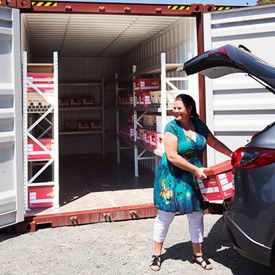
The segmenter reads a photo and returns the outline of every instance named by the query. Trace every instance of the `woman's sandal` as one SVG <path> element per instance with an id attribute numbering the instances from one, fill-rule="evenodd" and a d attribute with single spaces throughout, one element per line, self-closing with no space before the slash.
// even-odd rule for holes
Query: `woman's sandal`
<path id="1" fill-rule="evenodd" d="M 159 271 L 161 266 L 161 255 L 153 255 L 152 258 L 152 264 L 151 262 L 150 268 L 154 271 Z"/>
<path id="2" fill-rule="evenodd" d="M 210 261 L 202 255 L 197 256 L 193 254 L 192 257 L 193 261 L 199 265 L 206 270 L 212 270 L 213 268 L 213 267 Z"/>

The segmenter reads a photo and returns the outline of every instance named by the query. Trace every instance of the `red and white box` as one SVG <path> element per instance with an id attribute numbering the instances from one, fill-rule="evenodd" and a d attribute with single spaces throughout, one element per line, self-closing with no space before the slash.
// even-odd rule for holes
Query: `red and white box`
<path id="1" fill-rule="evenodd" d="M 36 186 L 34 187 L 29 187 L 28 190 L 28 198 L 29 208 L 33 209 L 34 208 L 38 208 L 51 207 L 53 206 L 54 198 L 54 187 L 52 186 Z"/>
<path id="2" fill-rule="evenodd" d="M 84 120 L 82 121 L 77 121 L 77 130 L 80 131 L 90 131 L 91 129 L 91 122 L 89 121 Z"/>
<path id="3" fill-rule="evenodd" d="M 146 92 L 142 93 L 141 101 L 141 105 L 144 107 L 150 107 L 151 105 L 151 99 L 150 94 L 149 92 Z"/>
<path id="4" fill-rule="evenodd" d="M 160 88 L 160 79 L 158 78 L 143 78 L 139 79 L 136 79 L 134 82 L 134 90 L 137 92 L 148 92 L 161 89 Z"/>
<path id="5" fill-rule="evenodd" d="M 227 199 L 233 196 L 234 192 L 233 182 L 232 175 L 232 169 L 231 160 L 226 161 L 213 166 L 204 171 L 208 178 L 204 180 L 197 180 L 200 190 L 202 194 L 207 200 L 212 201 L 218 201 Z"/>
<path id="6" fill-rule="evenodd" d="M 157 133 L 155 131 L 151 131 L 149 132 L 150 136 L 150 147 L 154 149 L 157 149 Z"/>
<path id="7" fill-rule="evenodd" d="M 92 131 L 97 131 L 102 130 L 102 126 L 101 121 L 95 120 L 96 121 L 92 121 L 91 120 L 90 125 Z"/>
<path id="8" fill-rule="evenodd" d="M 47 160 L 51 158 L 51 155 L 47 153 L 47 151 L 41 146 L 33 140 L 32 139 L 28 139 L 28 148 L 27 146 L 28 152 L 28 160 Z M 54 140 L 50 138 L 45 138 L 37 140 L 43 145 L 50 151 L 54 150 L 53 149 L 54 144 Z"/>
<path id="9" fill-rule="evenodd" d="M 150 147 L 150 131 L 149 131 L 145 129 L 144 130 L 144 145 L 148 147 Z"/>
<path id="10" fill-rule="evenodd" d="M 94 97 L 90 96 L 91 97 L 83 97 L 82 100 L 82 106 L 85 107 L 91 107 L 95 105 L 95 101 Z"/>
<path id="11" fill-rule="evenodd" d="M 41 92 L 53 92 L 54 88 L 53 83 L 53 73 L 46 73 L 28 72 L 27 75 L 27 77 L 29 81 L 31 84 L 28 85 L 27 92 L 36 92 L 35 88 L 33 87 L 37 87 Z"/>
<path id="12" fill-rule="evenodd" d="M 82 107 L 82 98 L 80 97 L 76 98 L 70 98 L 70 107 Z"/>
<path id="13" fill-rule="evenodd" d="M 70 106 L 70 102 L 69 98 L 61 98 L 57 101 L 59 102 L 59 107 L 69 107 Z"/>

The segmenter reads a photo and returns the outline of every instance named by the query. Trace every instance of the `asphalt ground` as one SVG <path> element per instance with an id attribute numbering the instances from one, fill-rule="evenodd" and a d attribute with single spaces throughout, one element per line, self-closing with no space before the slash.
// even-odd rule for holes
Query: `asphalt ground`
<path id="1" fill-rule="evenodd" d="M 149 267 L 152 254 L 152 235 L 154 219 L 145 219 L 115 222 L 98 223 L 85 225 L 54 228 L 42 228 L 33 233 L 18 234 L 5 232 L 0 234 L 0 274 L 48 274 L 62 274 L 66 275 L 83 274 L 182 274 L 262 274 L 275 274 L 275 270 L 251 261 L 239 255 L 228 238 L 222 216 L 217 214 L 207 214 L 205 218 L 205 233 L 204 252 L 211 260 L 214 266 L 213 270 L 207 271 L 191 261 L 191 244 L 189 240 L 187 221 L 186 216 L 176 216 L 170 227 L 164 246 L 164 259 L 160 272 L 151 271 Z"/>

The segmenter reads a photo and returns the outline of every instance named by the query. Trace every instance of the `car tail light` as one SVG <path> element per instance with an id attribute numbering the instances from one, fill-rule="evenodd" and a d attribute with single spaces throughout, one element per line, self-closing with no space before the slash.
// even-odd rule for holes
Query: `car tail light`
<path id="1" fill-rule="evenodd" d="M 275 149 L 270 148 L 254 147 L 241 147 L 234 152 L 231 161 L 231 163 L 234 168 L 247 168 L 245 169 L 257 168 L 268 165 L 272 163 L 275 163 Z"/>

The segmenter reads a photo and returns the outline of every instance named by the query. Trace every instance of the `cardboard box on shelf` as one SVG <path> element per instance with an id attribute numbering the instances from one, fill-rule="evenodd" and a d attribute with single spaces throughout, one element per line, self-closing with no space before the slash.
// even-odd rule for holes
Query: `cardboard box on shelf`
<path id="1" fill-rule="evenodd" d="M 160 88 L 160 79 L 158 78 L 139 78 L 141 79 L 136 79 L 134 82 L 134 90 L 137 92 L 142 92 L 146 91 L 149 92 L 155 90 L 159 90 Z"/>
<path id="2" fill-rule="evenodd" d="M 209 177 L 204 180 L 197 180 L 200 189 L 202 194 L 207 200 L 212 201 L 217 201 L 224 200 L 233 196 L 234 192 L 231 161 L 230 160 L 223 162 L 208 168 L 204 173 Z"/>
<path id="3" fill-rule="evenodd" d="M 64 121 L 64 131 L 77 131 L 77 126 L 78 128 L 77 124 L 77 121 L 71 120 L 66 120 L 68 121 Z"/>
<path id="4" fill-rule="evenodd" d="M 151 106 L 151 102 L 150 93 L 148 92 L 143 92 L 141 95 L 141 100 L 140 105 L 144 107 L 149 107 Z"/>
<path id="5" fill-rule="evenodd" d="M 59 106 L 60 107 L 69 107 L 70 106 L 70 102 L 69 98 L 61 98 L 58 100 Z"/>
<path id="6" fill-rule="evenodd" d="M 90 96 L 91 97 L 83 97 L 82 100 L 82 106 L 85 107 L 91 107 L 95 105 L 95 101 L 94 97 Z"/>
<path id="7" fill-rule="evenodd" d="M 92 131 L 97 131 L 102 130 L 102 126 L 101 121 L 97 120 L 92 121 L 90 123 L 90 127 Z"/>
<path id="8" fill-rule="evenodd" d="M 150 147 L 150 139 L 151 135 L 150 137 L 150 131 L 149 131 L 145 129 L 144 130 L 144 144 L 145 146 Z"/>
<path id="9" fill-rule="evenodd" d="M 153 149 L 157 149 L 157 132 L 153 131 L 151 131 L 149 132 L 150 138 L 150 144 L 149 146 Z"/>
<path id="10" fill-rule="evenodd" d="M 27 92 L 30 93 L 34 92 L 35 94 L 36 92 L 35 86 L 36 87 L 42 92 L 52 92 L 54 91 L 53 80 L 53 73 L 46 73 L 40 72 L 42 73 L 32 72 L 28 72 L 27 75 L 28 79 L 30 82 L 30 84 L 28 84 Z"/>
<path id="11" fill-rule="evenodd" d="M 81 121 L 77 121 L 77 130 L 80 131 L 90 131 L 91 129 L 91 122 L 87 120 L 83 120 Z"/>
<path id="12" fill-rule="evenodd" d="M 33 140 L 29 138 L 28 141 L 27 149 L 28 151 L 28 160 L 47 160 L 51 158 L 51 155 L 46 151 L 38 144 Z M 42 138 L 37 140 L 43 145 L 50 151 L 54 150 L 53 149 L 54 144 L 54 140 L 50 138 Z"/>
<path id="13" fill-rule="evenodd" d="M 35 186 L 33 187 L 28 187 L 28 198 L 29 208 L 31 209 L 36 208 L 51 207 L 53 206 L 54 198 L 54 187 L 52 186 Z"/>
<path id="14" fill-rule="evenodd" d="M 80 97 L 76 97 L 74 98 L 70 98 L 70 107 L 82 107 L 82 98 Z"/>
<path id="15" fill-rule="evenodd" d="M 143 126 L 147 129 L 151 130 L 155 130 L 156 128 L 156 115 L 143 115 Z"/>

